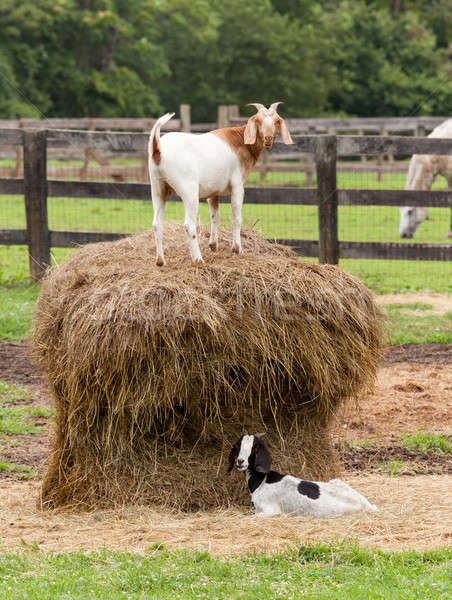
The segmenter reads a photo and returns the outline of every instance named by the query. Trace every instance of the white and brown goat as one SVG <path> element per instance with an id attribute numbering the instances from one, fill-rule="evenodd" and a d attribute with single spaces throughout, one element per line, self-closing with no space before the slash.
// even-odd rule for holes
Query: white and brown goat
<path id="1" fill-rule="evenodd" d="M 211 228 L 209 247 L 215 251 L 218 245 L 219 195 L 231 193 L 232 223 L 232 252 L 241 253 L 240 231 L 241 227 L 241 213 L 244 195 L 244 185 L 262 150 L 271 148 L 279 129 L 284 144 L 294 144 L 284 120 L 276 113 L 279 102 L 275 102 L 268 109 L 261 104 L 250 104 L 258 110 L 244 126 L 219 129 L 203 134 L 193 134 L 178 132 L 169 133 L 160 138 L 160 129 L 175 113 L 168 113 L 158 119 L 151 131 L 149 142 L 149 168 L 154 212 L 153 225 L 156 243 L 156 264 L 161 267 L 165 262 L 163 248 L 163 228 L 165 200 L 172 191 L 182 198 L 185 210 L 185 229 L 191 257 L 194 263 L 203 262 L 198 242 L 196 224 L 200 199 L 207 199 L 210 208 Z"/>

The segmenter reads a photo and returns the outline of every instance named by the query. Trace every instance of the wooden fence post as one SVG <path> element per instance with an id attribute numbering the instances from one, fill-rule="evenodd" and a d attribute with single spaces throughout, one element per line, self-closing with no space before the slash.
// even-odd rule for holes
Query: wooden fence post
<path id="1" fill-rule="evenodd" d="M 24 130 L 24 188 L 29 256 L 30 277 L 34 281 L 38 281 L 42 276 L 44 271 L 50 264 L 50 243 L 47 214 L 47 188 L 46 165 L 46 130 Z"/>
<path id="2" fill-rule="evenodd" d="M 239 105 L 235 104 L 231 104 L 233 105 L 228 105 L 228 120 L 230 123 L 230 119 L 239 117 Z"/>
<path id="3" fill-rule="evenodd" d="M 16 147 L 16 158 L 14 172 L 13 177 L 18 178 L 20 177 L 21 173 L 23 158 L 23 146 L 21 145 Z M 23 129 L 24 125 L 23 120 L 19 120 L 19 128 Z"/>
<path id="4" fill-rule="evenodd" d="M 191 105 L 187 104 L 180 104 L 180 111 L 181 131 L 183 132 L 190 133 L 191 129 Z"/>
<path id="5" fill-rule="evenodd" d="M 217 111 L 217 128 L 224 128 L 229 126 L 228 109 L 228 105 L 219 105 Z"/>
<path id="6" fill-rule="evenodd" d="M 416 137 L 425 137 L 426 135 L 426 128 L 424 123 L 418 122 L 415 132 Z"/>
<path id="7" fill-rule="evenodd" d="M 377 161 L 378 168 L 377 177 L 377 181 L 380 182 L 382 178 L 382 174 L 381 167 L 383 166 L 384 158 L 384 154 L 378 154 Z M 380 135 L 383 136 L 387 136 L 388 134 L 385 128 L 384 126 L 380 127 Z"/>
<path id="8" fill-rule="evenodd" d="M 313 176 L 314 166 L 313 162 L 314 162 L 312 154 L 307 154 L 306 159 L 306 187 L 313 187 Z M 308 126 L 308 135 L 316 135 L 316 126 Z"/>
<path id="9" fill-rule="evenodd" d="M 317 179 L 318 216 L 319 238 L 319 263 L 339 264 L 338 224 L 338 199 L 336 173 L 337 147 L 337 140 L 336 136 L 318 136 L 315 146 L 315 156 Z"/>

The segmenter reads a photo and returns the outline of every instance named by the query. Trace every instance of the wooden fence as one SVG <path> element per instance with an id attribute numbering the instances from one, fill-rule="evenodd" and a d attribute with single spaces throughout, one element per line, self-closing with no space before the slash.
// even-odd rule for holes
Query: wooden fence
<path id="1" fill-rule="evenodd" d="M 57 179 L 78 178 L 83 181 L 89 179 L 105 180 L 112 179 L 117 182 L 134 181 L 149 182 L 147 164 L 147 152 L 130 151 L 134 157 L 141 158 L 141 164 L 131 165 L 112 164 L 110 159 L 116 156 L 114 152 L 105 152 L 101 154 L 95 149 L 87 148 L 81 153 L 79 148 L 75 154 L 73 148 L 50 149 L 49 156 L 62 160 L 83 160 L 83 166 L 53 166 L 48 169 L 48 176 Z M 378 118 L 316 119 L 286 119 L 291 132 L 313 135 L 326 132 L 331 135 L 354 132 L 360 135 L 371 132 L 386 136 L 390 133 L 403 132 L 423 137 L 446 118 L 444 117 L 418 117 L 390 118 L 376 117 Z M 44 119 L 0 120 L 0 128 L 24 128 L 108 130 L 142 131 L 148 133 L 156 119 L 136 118 L 50 118 Z M 307 185 L 312 185 L 315 168 L 313 155 L 304 153 L 295 154 L 291 152 L 278 155 L 263 153 L 261 159 L 252 171 L 260 173 L 260 185 L 266 185 L 265 179 L 268 173 L 305 173 Z M 216 128 L 246 123 L 246 117 L 239 117 L 239 105 L 219 105 L 217 111 L 217 121 L 212 123 L 191 123 L 191 105 L 180 105 L 179 110 L 179 118 L 174 118 L 163 127 L 163 131 L 205 132 Z M 376 163 L 366 163 L 366 155 L 361 155 L 358 162 L 341 162 L 337 164 L 337 172 L 357 172 L 376 173 L 379 182 L 383 174 L 394 173 L 407 173 L 407 163 L 402 161 L 394 162 L 393 155 L 390 151 L 387 156 L 388 161 L 384 162 L 384 155 L 379 154 Z M 18 147 L 12 155 L 12 150 L 6 151 L 8 156 L 15 155 L 15 166 L 0 167 L 0 177 L 23 177 L 23 156 L 22 147 Z"/>
<path id="2" fill-rule="evenodd" d="M 293 247 L 295 251 L 304 256 L 319 257 L 320 262 L 337 264 L 340 258 L 379 258 L 383 259 L 452 260 L 452 244 L 377 243 L 338 241 L 338 205 L 419 206 L 452 207 L 452 193 L 444 191 L 366 190 L 344 189 L 338 190 L 336 184 L 336 171 L 337 157 L 384 154 L 452 154 L 452 140 L 393 136 L 310 136 L 293 136 L 295 144 L 290 147 L 294 153 L 305 152 L 314 154 L 318 184 L 317 189 L 295 188 L 247 188 L 245 200 L 248 204 L 317 205 L 319 213 L 319 240 L 282 239 L 277 241 Z M 22 146 L 24 151 L 24 179 L 0 179 L 0 195 L 25 195 L 26 229 L 12 229 L 0 230 L 0 244 L 15 245 L 28 245 L 31 277 L 36 281 L 50 262 L 50 247 L 72 247 L 80 244 L 117 239 L 129 234 L 120 233 L 48 230 L 47 197 L 151 200 L 149 184 L 47 180 L 46 171 L 46 154 L 48 148 L 88 148 L 98 150 L 145 150 L 149 134 L 87 131 L 0 129 L 0 145 Z M 280 143 L 274 143 L 272 154 L 287 153 L 287 147 Z M 228 197 L 222 197 L 221 202 L 228 202 Z M 179 200 L 173 196 L 168 200 Z"/>

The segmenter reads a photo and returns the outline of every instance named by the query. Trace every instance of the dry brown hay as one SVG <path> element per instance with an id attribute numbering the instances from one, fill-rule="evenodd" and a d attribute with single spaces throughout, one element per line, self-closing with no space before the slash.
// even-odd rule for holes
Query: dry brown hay
<path id="1" fill-rule="evenodd" d="M 153 234 L 145 233 L 116 242 L 87 245 L 62 265 L 50 270 L 43 282 L 34 320 L 34 346 L 36 358 L 45 371 L 56 405 L 56 435 L 54 448 L 43 482 L 41 499 L 44 506 L 104 507 L 139 502 L 158 503 L 188 511 L 249 501 L 237 475 L 225 478 L 226 458 L 231 444 L 244 430 L 268 432 L 267 442 L 280 469 L 296 468 L 306 477 L 326 478 L 338 474 L 339 467 L 327 430 L 333 414 L 340 405 L 374 382 L 381 346 L 381 314 L 366 286 L 337 267 L 300 262 L 289 249 L 267 242 L 251 231 L 242 232 L 244 254 L 238 257 L 230 252 L 230 233 L 221 233 L 220 251 L 213 253 L 207 247 L 206 230 L 202 230 L 201 241 L 205 262 L 201 267 L 190 264 L 182 227 L 168 226 L 165 233 L 168 267 L 155 267 Z"/>
<path id="2" fill-rule="evenodd" d="M 155 507 L 133 506 L 125 508 L 79 513 L 64 511 L 39 511 L 34 500 L 39 484 L 35 482 L 11 482 L 0 490 L 0 547 L 11 550 L 25 544 L 38 544 L 41 551 L 95 551 L 105 546 L 113 550 L 140 553 L 144 552 L 155 544 L 162 544 L 171 549 L 193 549 L 206 550 L 218 556 L 232 556 L 254 551 L 277 552 L 297 544 L 311 544 L 347 540 L 387 551 L 435 549 L 450 545 L 452 538 L 452 522 L 451 501 L 452 475 L 391 478 L 379 475 L 347 477 L 346 481 L 380 507 L 378 513 L 362 513 L 326 519 L 282 516 L 267 518 L 256 517 L 248 510 L 229 509 L 188 514 L 163 510 Z"/>

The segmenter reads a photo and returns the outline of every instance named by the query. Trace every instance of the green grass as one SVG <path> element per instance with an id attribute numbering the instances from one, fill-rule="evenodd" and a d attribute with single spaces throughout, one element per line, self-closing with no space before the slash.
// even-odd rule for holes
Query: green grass
<path id="1" fill-rule="evenodd" d="M 337 183 L 339 188 L 346 189 L 403 189 L 405 185 L 407 173 L 387 173 L 381 175 L 381 179 L 379 182 L 377 173 L 363 172 L 337 172 Z M 306 187 L 306 176 L 304 172 L 294 173 L 285 173 L 269 172 L 263 180 L 259 173 L 251 173 L 248 179 L 248 185 L 257 185 L 268 184 L 277 185 L 283 187 L 287 185 L 299 187 Z M 432 185 L 432 189 L 447 189 L 447 184 L 445 178 L 439 176 Z M 296 165 L 297 163 L 293 161 L 279 161 L 279 165 Z M 313 187 L 316 187 L 316 175 L 314 171 L 313 182 Z M 375 166 L 377 161 L 368 161 L 369 165 Z M 404 163 L 408 167 L 408 160 Z M 403 161 L 397 164 L 402 165 Z"/>
<path id="2" fill-rule="evenodd" d="M 142 556 L 105 550 L 87 555 L 79 553 L 41 553 L 33 546 L 15 553 L 0 555 L 0 596 L 2 600 L 101 599 L 172 599 L 258 600 L 269 599 L 369 600 L 443 600 L 452 596 L 451 566 L 452 550 L 448 549 L 421 553 L 412 552 L 390 553 L 361 549 L 355 546 L 332 544 L 328 546 L 302 546 L 281 554 L 268 555 L 258 554 L 226 560 L 214 557 L 205 552 L 169 551 L 161 546 L 151 549 Z"/>
<path id="3" fill-rule="evenodd" d="M 425 311 L 429 311 L 434 309 L 433 305 L 419 302 L 415 302 L 411 303 L 398 303 L 385 305 L 387 310 L 394 310 Z M 451 300 L 451 307 L 452 305 L 452 298 Z"/>
<path id="4" fill-rule="evenodd" d="M 5 436 L 40 433 L 43 429 L 36 424 L 36 419 L 47 418 L 52 415 L 52 410 L 46 407 L 25 404 L 29 398 L 27 391 L 23 388 L 0 380 L 0 440 L 3 441 Z"/>
<path id="5" fill-rule="evenodd" d="M 59 230 L 80 230 L 122 232 L 132 233 L 151 228 L 153 211 L 151 202 L 147 201 L 113 199 L 109 200 L 74 198 L 48 198 L 49 228 Z M 262 205 L 245 203 L 243 209 L 243 220 L 246 225 L 252 225 L 257 222 L 257 227 L 267 237 L 276 238 L 318 239 L 318 227 L 317 210 L 316 206 Z M 339 239 L 346 241 L 392 242 L 413 243 L 408 239 L 400 239 L 398 234 L 399 212 L 398 207 L 356 206 L 339 206 Z M 422 224 L 416 233 L 415 242 L 445 242 L 450 222 L 450 208 L 430 208 L 429 219 Z M 25 213 L 23 196 L 0 196 L 0 229 L 18 229 L 25 228 Z M 166 219 L 182 223 L 184 218 L 184 208 L 182 202 L 168 202 L 165 211 Z M 229 204 L 222 204 L 221 209 L 222 225 L 231 226 L 231 209 Z M 208 205 L 203 201 L 200 205 L 199 217 L 200 223 L 209 223 Z"/>
<path id="6" fill-rule="evenodd" d="M 29 400 L 29 396 L 28 392 L 25 388 L 0 380 L 0 405 L 7 405 L 25 402 Z"/>
<path id="7" fill-rule="evenodd" d="M 452 436 L 440 433 L 432 433 L 419 431 L 412 435 L 404 435 L 402 442 L 405 447 L 411 450 L 420 451 L 427 453 L 431 453 L 443 456 L 452 456 Z"/>
<path id="8" fill-rule="evenodd" d="M 16 463 L 8 462 L 0 462 L 0 473 L 9 474 L 13 474 L 15 479 L 23 480 L 32 478 L 36 477 L 36 472 L 28 466 L 24 465 L 17 465 Z"/>
<path id="9" fill-rule="evenodd" d="M 401 306 L 389 305 L 385 307 L 390 319 L 387 325 L 387 339 L 391 344 L 424 343 L 431 343 L 435 342 L 452 343 L 452 311 L 442 315 L 414 314 L 410 311 L 409 305 Z"/>
<path id="10" fill-rule="evenodd" d="M 0 339 L 11 339 L 18 340 L 28 338 L 32 315 L 39 290 L 37 286 L 28 284 L 25 281 L 14 285 L 0 285 Z"/>

